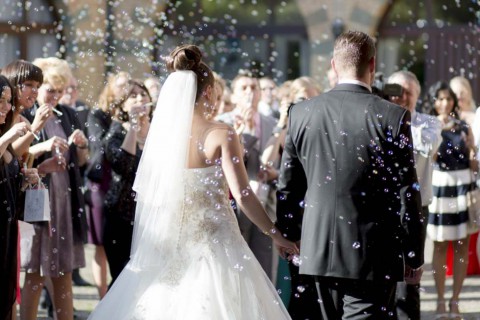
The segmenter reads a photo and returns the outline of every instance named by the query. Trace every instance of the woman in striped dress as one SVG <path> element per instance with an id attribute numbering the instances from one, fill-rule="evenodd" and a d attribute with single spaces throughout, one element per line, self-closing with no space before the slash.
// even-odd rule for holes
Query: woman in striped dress
<path id="1" fill-rule="evenodd" d="M 434 250 L 432 263 L 434 271 L 434 277 L 438 296 L 437 301 L 437 315 L 438 319 L 448 318 L 461 319 L 458 306 L 459 295 L 466 275 L 468 260 L 468 243 L 469 235 L 475 231 L 469 229 L 469 220 L 466 196 L 471 187 L 474 180 L 472 171 L 477 171 L 478 167 L 477 163 L 474 159 L 474 144 L 472 131 L 466 123 L 458 119 L 458 100 L 451 88 L 446 83 L 438 82 L 429 89 L 428 99 L 433 108 L 432 113 L 442 122 L 442 136 L 443 140 L 437 152 L 435 166 L 432 179 L 433 191 L 433 200 L 429 208 L 430 212 L 427 229 L 428 236 L 434 241 Z M 454 248 L 453 281 L 453 293 L 449 303 L 449 313 L 447 313 L 444 299 L 446 270 L 445 269 L 447 248 L 451 241 Z"/>

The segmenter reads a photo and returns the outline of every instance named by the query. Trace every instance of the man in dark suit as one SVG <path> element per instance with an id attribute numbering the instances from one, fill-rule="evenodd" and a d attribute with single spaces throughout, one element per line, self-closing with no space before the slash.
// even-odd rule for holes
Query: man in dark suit
<path id="1" fill-rule="evenodd" d="M 325 319 L 385 319 L 393 316 L 396 281 L 418 282 L 422 271 L 423 259 L 422 231 L 420 194 L 414 164 L 410 126 L 410 112 L 372 94 L 370 86 L 375 72 L 375 49 L 373 39 L 361 32 L 348 31 L 339 36 L 335 42 L 332 65 L 339 78 L 339 84 L 330 91 L 310 100 L 299 103 L 291 108 L 289 118 L 289 127 L 282 159 L 278 193 L 277 214 L 277 227 L 292 241 L 301 241 L 300 273 L 315 276 L 322 314 Z M 298 222 L 303 220 L 301 231 Z"/>

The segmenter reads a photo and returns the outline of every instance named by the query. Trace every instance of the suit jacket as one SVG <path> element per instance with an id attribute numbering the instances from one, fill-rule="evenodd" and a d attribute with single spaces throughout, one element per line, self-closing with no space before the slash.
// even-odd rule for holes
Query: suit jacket
<path id="1" fill-rule="evenodd" d="M 340 84 L 332 90 L 313 99 L 293 106 L 289 116 L 289 128 L 282 157 L 280 178 L 278 183 L 277 224 L 281 231 L 290 239 L 296 241 L 301 239 L 301 273 L 322 276 L 367 280 L 385 280 L 402 281 L 404 274 L 404 261 L 414 269 L 423 265 L 423 253 L 420 193 L 414 166 L 413 150 L 410 126 L 410 113 L 404 109 L 372 94 L 364 87 L 352 84 Z M 301 230 L 298 223 L 303 218 Z"/>
<path id="2" fill-rule="evenodd" d="M 242 133 L 241 138 L 245 151 L 245 155 L 244 159 L 248 175 L 250 180 L 257 180 L 257 176 L 260 168 L 261 163 L 260 158 L 271 136 L 277 121 L 276 119 L 270 116 L 266 116 L 260 113 L 259 112 L 260 128 L 261 131 L 259 137 L 248 133 Z M 216 117 L 217 120 L 233 126 L 237 112 L 235 109 L 234 111 L 222 114 Z"/>
<path id="3" fill-rule="evenodd" d="M 257 180 L 257 176 L 260 170 L 261 163 L 260 159 L 263 152 L 269 140 L 272 135 L 273 130 L 276 124 L 276 120 L 272 117 L 259 114 L 260 126 L 261 131 L 259 136 L 254 136 L 248 133 L 242 133 L 242 139 L 245 151 L 245 156 L 244 158 L 247 171 L 250 180 Z"/>

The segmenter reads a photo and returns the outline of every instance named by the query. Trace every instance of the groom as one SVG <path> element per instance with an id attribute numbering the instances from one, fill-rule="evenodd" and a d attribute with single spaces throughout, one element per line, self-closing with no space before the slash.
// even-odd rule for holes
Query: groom
<path id="1" fill-rule="evenodd" d="M 289 130 L 286 139 L 279 182 L 277 210 L 278 228 L 292 241 L 301 241 L 300 273 L 315 276 L 323 319 L 367 319 L 385 319 L 393 316 L 396 282 L 405 280 L 411 283 L 418 282 L 422 272 L 423 258 L 422 231 L 420 195 L 414 165 L 410 127 L 410 112 L 372 94 L 370 85 L 375 72 L 375 48 L 373 39 L 361 32 L 349 31 L 339 36 L 335 42 L 332 65 L 339 79 L 338 85 L 330 91 L 310 100 L 292 106 L 289 117 Z M 301 231 L 297 222 L 303 220 Z"/>

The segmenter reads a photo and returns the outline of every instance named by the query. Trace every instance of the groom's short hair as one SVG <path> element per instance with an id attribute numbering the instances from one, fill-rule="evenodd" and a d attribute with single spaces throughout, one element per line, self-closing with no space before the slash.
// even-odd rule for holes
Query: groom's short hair
<path id="1" fill-rule="evenodd" d="M 358 77 L 363 76 L 368 69 L 368 65 L 370 61 L 375 55 L 376 52 L 374 40 L 368 35 L 359 31 L 346 31 L 339 36 L 336 40 L 334 46 L 333 58 L 334 60 L 336 69 L 343 73 L 348 73 Z"/>

